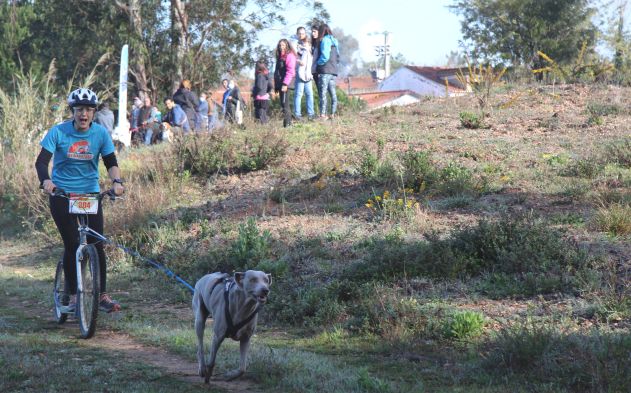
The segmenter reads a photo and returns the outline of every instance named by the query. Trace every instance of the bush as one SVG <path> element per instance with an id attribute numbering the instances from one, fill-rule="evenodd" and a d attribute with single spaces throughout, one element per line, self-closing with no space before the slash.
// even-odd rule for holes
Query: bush
<path id="1" fill-rule="evenodd" d="M 479 115 L 474 113 L 468 112 L 460 112 L 459 116 L 461 124 L 464 128 L 471 129 L 478 129 L 484 127 L 484 119 Z"/>
<path id="2" fill-rule="evenodd" d="M 592 220 L 592 225 L 595 229 L 606 232 L 616 236 L 626 235 L 631 234 L 631 205 L 618 203 L 614 203 L 606 207 L 602 207 L 598 209 Z"/>
<path id="3" fill-rule="evenodd" d="M 621 166 L 627 168 L 631 168 L 631 137 L 621 139 L 607 144 L 605 147 L 602 160 L 606 163 L 613 163 Z"/>
<path id="4" fill-rule="evenodd" d="M 415 151 L 411 149 L 402 154 L 400 159 L 403 167 L 403 170 L 405 186 L 412 188 L 418 191 L 425 189 L 429 186 L 436 182 L 438 176 L 436 168 L 431 161 L 430 154 L 426 152 Z"/>
<path id="5" fill-rule="evenodd" d="M 544 385 L 552 391 L 599 392 L 631 392 L 631 375 L 628 371 L 631 367 L 631 337 L 626 333 L 611 333 L 594 330 L 589 334 L 564 334 L 552 328 L 550 324 L 536 323 L 530 322 L 501 331 L 498 336 L 488 341 L 482 350 L 484 356 L 479 359 L 482 370 L 475 369 L 473 379 L 482 378 L 485 384 L 490 384 L 488 376 L 483 376 L 483 371 L 498 381 L 512 380 L 519 384 L 525 383 L 528 391 Z"/>
<path id="6" fill-rule="evenodd" d="M 472 311 L 464 311 L 456 313 L 448 319 L 444 325 L 444 336 L 459 341 L 467 341 L 480 335 L 481 335 L 485 324 L 485 318 L 481 313 Z"/>
<path id="7" fill-rule="evenodd" d="M 458 230 L 443 239 L 436 234 L 427 235 L 429 241 L 419 241 L 408 243 L 395 242 L 382 239 L 374 240 L 369 246 L 369 253 L 364 260 L 352 264 L 346 274 L 356 280 L 380 280 L 391 281 L 403 275 L 411 278 L 425 276 L 446 279 L 480 277 L 486 279 L 496 295 L 511 294 L 530 295 L 570 290 L 577 287 L 576 273 L 586 267 L 590 261 L 586 253 L 573 244 L 566 241 L 558 230 L 548 227 L 544 222 L 532 220 L 527 217 L 504 217 L 497 222 L 481 221 L 475 226 Z"/>
<path id="8" fill-rule="evenodd" d="M 249 217 L 245 224 L 240 224 L 238 230 L 238 236 L 232 244 L 230 248 L 229 256 L 232 267 L 236 270 L 246 270 L 256 268 L 259 263 L 269 258 L 270 254 L 270 249 L 271 235 L 269 231 L 259 232 L 254 217 Z"/>
<path id="9" fill-rule="evenodd" d="M 196 134 L 184 137 L 174 144 L 177 161 L 180 165 L 180 171 L 189 171 L 192 175 L 209 176 L 219 173 L 240 172 L 247 172 L 264 169 L 284 156 L 288 145 L 283 136 L 272 131 L 266 133 L 247 135 L 243 140 L 236 138 L 226 130 L 222 132 L 215 132 L 209 135 Z"/>

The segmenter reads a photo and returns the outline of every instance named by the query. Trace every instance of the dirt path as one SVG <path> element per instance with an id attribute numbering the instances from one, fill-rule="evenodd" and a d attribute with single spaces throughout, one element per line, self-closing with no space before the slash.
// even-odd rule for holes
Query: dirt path
<path id="1" fill-rule="evenodd" d="M 188 360 L 157 347 L 148 346 L 139 342 L 132 337 L 126 334 L 105 329 L 101 326 L 97 326 L 97 331 L 94 337 L 88 340 L 82 340 L 78 343 L 84 347 L 101 349 L 110 352 L 117 352 L 130 361 L 141 362 L 161 369 L 174 378 L 189 383 L 203 386 L 203 380 L 197 374 L 197 363 Z M 36 257 L 37 252 L 30 253 L 18 252 L 12 248 L 4 249 L 8 252 L 0 257 L 0 267 L 21 275 L 27 275 L 35 271 L 31 261 Z M 253 382 L 249 381 L 245 379 L 230 381 L 210 380 L 209 392 L 217 390 L 230 393 L 252 393 L 263 392 Z M 26 300 L 22 302 L 15 302 L 13 307 L 24 308 L 25 314 L 38 315 L 51 315 L 50 322 L 53 323 L 52 314 L 44 302 Z M 70 319 L 65 325 L 54 324 L 55 328 L 61 328 L 68 331 L 69 336 L 78 334 L 78 324 Z M 33 313 L 34 309 L 39 309 L 38 312 Z"/>

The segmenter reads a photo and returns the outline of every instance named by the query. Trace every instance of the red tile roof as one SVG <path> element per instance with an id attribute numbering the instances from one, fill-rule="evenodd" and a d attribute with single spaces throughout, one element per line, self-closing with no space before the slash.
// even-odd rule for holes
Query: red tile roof
<path id="1" fill-rule="evenodd" d="M 370 76 L 353 76 L 349 77 L 338 77 L 336 82 L 337 86 L 345 92 L 348 93 L 350 88 L 351 93 L 356 92 L 365 92 L 374 91 L 378 89 L 378 82 Z"/>

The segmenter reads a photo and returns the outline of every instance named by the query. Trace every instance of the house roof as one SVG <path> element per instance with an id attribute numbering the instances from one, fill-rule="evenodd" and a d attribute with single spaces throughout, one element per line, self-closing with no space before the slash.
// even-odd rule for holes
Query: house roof
<path id="1" fill-rule="evenodd" d="M 361 93 L 353 94 L 353 96 L 361 99 L 366 102 L 369 109 L 375 108 L 380 106 L 390 101 L 392 101 L 403 96 L 408 95 L 412 96 L 416 98 L 421 98 L 418 94 L 410 90 L 398 90 L 394 91 L 385 91 L 373 92 Z"/>
<path id="2" fill-rule="evenodd" d="M 453 77 L 455 77 L 459 71 L 463 72 L 466 76 L 466 68 L 456 68 L 434 67 L 404 66 L 408 69 L 424 77 L 444 86 L 445 84 L 445 78 L 451 78 L 449 85 L 450 90 L 459 92 L 465 89 L 461 86 L 459 82 L 457 85 L 453 83 Z"/>
<path id="3" fill-rule="evenodd" d="M 351 91 L 351 93 L 356 91 L 358 92 L 362 91 L 364 92 L 373 91 L 378 89 L 378 82 L 371 76 L 350 76 L 348 77 L 338 77 L 336 82 L 337 86 L 345 92 Z"/>

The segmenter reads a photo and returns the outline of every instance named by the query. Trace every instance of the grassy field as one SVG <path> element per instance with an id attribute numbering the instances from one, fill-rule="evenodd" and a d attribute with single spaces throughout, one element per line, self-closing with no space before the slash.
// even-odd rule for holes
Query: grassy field
<path id="1" fill-rule="evenodd" d="M 115 239 L 163 262 L 191 283 L 207 272 L 259 269 L 274 275 L 270 301 L 262 312 L 246 376 L 233 383 L 210 381 L 219 392 L 631 392 L 631 212 L 631 89 L 603 86 L 504 86 L 491 96 L 491 113 L 480 128 L 464 128 L 462 112 L 475 112 L 474 97 L 430 98 L 415 106 L 380 110 L 369 114 L 342 113 L 335 121 L 300 123 L 288 129 L 250 124 L 246 129 L 232 129 L 167 145 L 121 152 L 119 159 L 128 187 L 127 199 L 106 206 L 106 227 Z M 19 190 L 3 198 L 0 318 L 0 391 L 187 391 L 208 390 L 195 375 L 195 344 L 189 294 L 174 281 L 114 248 L 108 248 L 110 292 L 125 306 L 118 316 L 101 316 L 94 340 L 78 340 L 78 326 L 73 321 L 60 328 L 54 323 L 49 299 L 54 265 L 61 251 L 42 196 L 20 204 Z M 217 373 L 221 374 L 237 366 L 238 348 L 231 342 L 221 349 Z M 29 228 L 36 230 L 38 242 L 25 236 Z M 25 169 L 25 183 L 34 184 L 34 176 Z"/>

